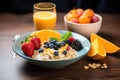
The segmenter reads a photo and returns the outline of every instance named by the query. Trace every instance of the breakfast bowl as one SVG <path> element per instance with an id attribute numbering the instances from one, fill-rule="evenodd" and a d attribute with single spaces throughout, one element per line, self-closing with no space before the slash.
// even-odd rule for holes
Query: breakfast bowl
<path id="1" fill-rule="evenodd" d="M 56 68 L 62 68 L 76 62 L 76 61 L 80 60 L 83 56 L 87 55 L 88 50 L 89 52 L 90 47 L 90 43 L 88 39 L 82 35 L 72 32 L 72 37 L 73 37 L 80 41 L 82 45 L 82 49 L 79 51 L 77 51 L 77 56 L 73 58 L 69 59 L 55 60 L 39 60 L 33 59 L 33 58 L 26 55 L 24 53 L 21 48 L 21 41 L 24 41 L 26 37 L 30 35 L 32 32 L 28 33 L 23 35 L 15 41 L 13 43 L 12 48 L 15 53 L 21 57 L 25 59 L 33 64 L 43 67 L 55 69 Z M 59 33 L 63 34 L 69 31 L 57 30 Z"/>
<path id="2" fill-rule="evenodd" d="M 97 16 L 99 20 L 97 22 L 84 24 L 80 23 L 74 23 L 70 21 L 69 21 L 66 19 L 67 15 L 64 16 L 64 21 L 65 25 L 69 30 L 83 35 L 88 38 L 90 37 L 91 33 L 95 33 L 99 32 L 100 29 L 102 24 L 102 18 L 99 14 L 95 14 L 95 16 Z"/>

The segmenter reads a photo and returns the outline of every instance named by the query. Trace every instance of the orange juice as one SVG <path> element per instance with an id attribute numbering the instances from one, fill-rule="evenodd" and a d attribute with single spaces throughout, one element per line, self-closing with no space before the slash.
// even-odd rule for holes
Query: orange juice
<path id="1" fill-rule="evenodd" d="M 48 11 L 42 11 L 34 13 L 33 18 L 34 22 L 34 26 L 36 30 L 47 29 L 55 29 L 56 21 L 56 13 Z"/>

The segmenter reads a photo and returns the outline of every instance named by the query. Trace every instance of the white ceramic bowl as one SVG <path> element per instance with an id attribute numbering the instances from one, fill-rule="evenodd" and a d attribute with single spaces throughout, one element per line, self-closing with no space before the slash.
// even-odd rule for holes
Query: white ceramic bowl
<path id="1" fill-rule="evenodd" d="M 80 24 L 71 22 L 66 19 L 66 14 L 64 17 L 64 21 L 65 25 L 70 31 L 78 33 L 83 35 L 88 38 L 90 37 L 91 33 L 96 33 L 100 30 L 102 22 L 102 17 L 100 15 L 96 14 L 95 14 L 99 19 L 99 21 L 94 23 L 84 24 Z"/>

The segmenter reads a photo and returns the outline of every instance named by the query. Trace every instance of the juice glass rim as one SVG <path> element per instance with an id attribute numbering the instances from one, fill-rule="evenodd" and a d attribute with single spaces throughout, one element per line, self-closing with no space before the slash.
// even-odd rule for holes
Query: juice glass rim
<path id="1" fill-rule="evenodd" d="M 53 3 L 49 2 L 38 2 L 40 3 L 35 3 L 33 7 L 36 9 L 41 10 L 48 10 L 53 9 L 57 6 Z M 45 5 L 49 4 L 53 6 L 49 7 L 39 7 L 40 4 L 47 4 Z"/>

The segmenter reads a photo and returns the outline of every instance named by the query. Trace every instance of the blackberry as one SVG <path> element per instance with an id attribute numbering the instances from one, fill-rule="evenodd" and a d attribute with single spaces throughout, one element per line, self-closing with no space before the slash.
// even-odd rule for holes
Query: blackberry
<path id="1" fill-rule="evenodd" d="M 82 45 L 80 41 L 76 39 L 77 40 L 74 40 L 72 44 L 70 46 L 77 51 L 81 50 L 83 48 Z"/>

